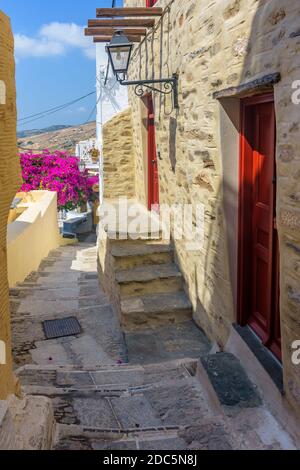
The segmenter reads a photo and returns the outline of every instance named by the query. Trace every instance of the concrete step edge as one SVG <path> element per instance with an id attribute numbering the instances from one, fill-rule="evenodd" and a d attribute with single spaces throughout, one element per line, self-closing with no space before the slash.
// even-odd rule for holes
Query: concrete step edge
<path id="1" fill-rule="evenodd" d="M 132 282 L 136 282 L 140 283 L 173 278 L 182 279 L 183 277 L 177 266 L 173 263 L 168 264 L 152 265 L 145 265 L 141 267 L 134 268 L 126 270 L 120 270 L 116 272 L 116 281 L 120 284 L 127 284 Z"/>

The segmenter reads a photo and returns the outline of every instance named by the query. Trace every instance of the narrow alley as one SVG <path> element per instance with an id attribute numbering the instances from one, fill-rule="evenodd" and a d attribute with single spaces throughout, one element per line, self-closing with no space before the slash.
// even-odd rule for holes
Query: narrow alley
<path id="1" fill-rule="evenodd" d="M 82 449 L 88 450 L 113 449 L 175 450 L 194 449 L 294 449 L 294 444 L 268 411 L 236 358 L 228 353 L 210 354 L 211 346 L 204 334 L 190 319 L 177 324 L 172 322 L 152 330 L 148 329 L 122 333 L 117 316 L 99 285 L 97 269 L 95 240 L 90 237 L 78 245 L 67 246 L 54 251 L 42 262 L 38 272 L 32 273 L 24 282 L 11 290 L 11 300 L 14 358 L 16 371 L 27 400 L 22 409 L 16 408 L 15 422 L 20 424 L 17 430 L 25 448 Z M 59 338 L 47 339 L 45 335 L 45 322 L 72 318 L 79 322 L 80 331 L 72 336 L 64 336 L 68 332 L 51 329 Z M 44 401 L 42 416 L 35 400 L 33 410 L 29 401 L 32 396 L 51 401 L 54 411 L 53 417 L 50 404 L 46 414 Z M 35 423 L 28 434 L 28 420 Z M 164 266 L 157 264 L 157 271 L 164 270 Z M 149 285 L 151 278 L 141 282 Z"/>
<path id="2" fill-rule="evenodd" d="M 300 90 L 300 58 L 299 0 L 88 0 L 84 2 L 47 2 L 2 0 L 0 8 L 0 451 L 108 451 L 86 453 L 85 467 L 94 457 L 98 464 L 119 454 L 170 456 L 174 466 L 182 456 L 198 456 L 198 451 L 241 450 L 300 450 Z M 63 452 L 48 452 L 45 461 L 54 468 L 53 455 L 61 463 Z M 67 462 L 78 464 L 75 452 Z"/>

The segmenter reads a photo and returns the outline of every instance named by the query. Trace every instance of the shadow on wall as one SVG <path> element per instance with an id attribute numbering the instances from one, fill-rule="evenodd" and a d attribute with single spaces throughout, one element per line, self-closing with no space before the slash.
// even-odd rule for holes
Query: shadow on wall
<path id="1" fill-rule="evenodd" d="M 300 45 L 295 33 L 300 30 L 295 20 L 297 7 L 293 1 L 284 2 L 274 1 L 266 2 L 262 0 L 257 4 L 257 10 L 252 23 L 249 39 L 241 38 L 239 43 L 235 46 L 239 54 L 244 54 L 244 62 L 240 77 L 240 85 L 268 74 L 281 72 L 281 82 L 274 87 L 277 122 L 276 160 L 277 174 L 277 220 L 279 236 L 280 266 L 281 281 L 280 297 L 283 363 L 285 391 L 297 414 L 300 415 L 300 390 L 299 369 L 291 365 L 292 343 L 300 338 L 299 322 L 293 321 L 293 312 L 298 308 L 296 304 L 299 297 L 299 290 L 294 296 L 294 302 L 288 296 L 290 278 L 294 275 L 299 280 L 297 269 L 289 276 L 292 261 L 294 267 L 300 264 L 299 246 L 300 242 L 299 232 L 291 226 L 282 226 L 281 213 L 285 206 L 290 210 L 297 209 L 294 195 L 299 189 L 299 167 L 295 167 L 294 154 L 297 150 L 300 137 L 299 126 L 292 122 L 293 118 L 298 122 L 299 113 L 291 101 L 293 80 L 299 79 L 299 61 L 295 61 L 295 51 Z M 229 98 L 220 101 L 221 128 L 225 124 L 226 128 L 221 134 L 221 147 L 223 171 L 223 180 L 216 193 L 215 220 L 211 221 L 206 248 L 205 277 L 205 287 L 209 287 L 211 293 L 213 286 L 218 284 L 218 271 L 220 264 L 219 253 L 225 252 L 229 254 L 229 271 L 233 305 L 237 306 L 237 297 L 238 223 L 239 136 L 240 132 L 240 98 Z M 232 320 L 236 322 L 236 311 L 233 311 L 234 315 L 224 320 L 222 316 L 218 317 L 217 312 L 224 309 L 218 303 L 222 295 L 218 295 L 218 300 L 212 296 L 209 309 L 203 307 L 198 297 L 197 310 L 205 328 L 211 334 L 211 316 L 215 311 L 217 329 L 227 328 Z M 220 239 L 216 245 L 212 241 L 219 224 L 223 229 L 227 245 L 226 251 Z M 205 294 L 205 288 L 196 281 L 196 288 L 202 299 Z M 288 246 L 288 242 L 299 249 L 292 252 Z M 263 93 L 269 90 L 263 88 L 256 93 Z M 206 273 L 215 273 L 213 279 Z M 195 274 L 197 279 L 197 269 L 195 265 Z M 289 122 L 289 130 L 286 134 L 287 126 Z M 230 169 L 228 162 L 234 165 Z M 213 251 L 214 257 L 210 258 Z"/>

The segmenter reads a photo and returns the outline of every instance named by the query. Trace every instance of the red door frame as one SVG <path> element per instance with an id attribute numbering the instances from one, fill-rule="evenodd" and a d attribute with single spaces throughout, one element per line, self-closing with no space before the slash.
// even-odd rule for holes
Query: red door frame
<path id="1" fill-rule="evenodd" d="M 147 155 L 148 153 L 148 209 L 151 210 L 154 205 L 156 210 L 158 209 L 159 201 L 159 187 L 158 166 L 158 162 L 156 144 L 156 134 L 155 125 L 154 106 L 153 99 L 151 94 L 146 95 L 147 111 L 147 122 L 148 144 Z"/>
<path id="2" fill-rule="evenodd" d="M 252 222 L 249 213 L 252 213 L 253 203 L 251 194 L 252 188 L 250 183 L 252 180 L 252 175 L 246 162 L 253 158 L 253 150 L 247 138 L 247 131 L 251 133 L 251 129 L 247 129 L 247 111 L 250 106 L 266 103 L 270 103 L 274 102 L 274 93 L 268 93 L 245 99 L 241 101 L 241 119 L 240 152 L 239 187 L 239 225 L 238 248 L 238 288 L 237 311 L 237 320 L 240 325 L 244 326 L 248 324 L 250 306 L 252 300 L 251 296 L 252 292 L 251 286 L 252 282 L 252 267 L 249 261 L 251 254 L 250 249 L 252 238 Z M 272 304 L 270 308 L 270 318 L 268 318 L 269 336 L 265 337 L 258 327 L 256 331 L 262 338 L 264 344 L 281 360 L 281 356 L 279 310 L 279 248 L 276 228 L 274 226 L 272 255 L 273 257 L 273 270 L 268 274 L 273 277 L 270 281 L 272 284 Z M 274 190 L 273 203 L 276 207 L 276 186 L 274 183 Z M 276 166 L 274 157 L 274 175 L 276 178 Z M 275 135 L 276 129 L 274 124 L 274 147 L 275 145 Z M 276 208 L 274 206 L 274 222 Z"/>

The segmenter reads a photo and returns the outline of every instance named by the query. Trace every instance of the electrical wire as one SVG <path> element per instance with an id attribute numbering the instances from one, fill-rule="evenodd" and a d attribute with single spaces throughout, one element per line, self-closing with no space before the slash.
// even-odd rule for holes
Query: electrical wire
<path id="1" fill-rule="evenodd" d="M 23 126 L 36 121 L 44 118 L 61 111 L 92 95 L 96 93 L 95 91 L 90 93 L 72 101 L 59 106 L 54 107 L 44 111 L 18 119 L 19 125 Z M 93 108 L 86 122 L 87 124 L 96 109 L 99 99 L 96 104 Z M 105 84 L 107 83 L 109 72 L 109 60 L 107 66 Z M 116 0 L 112 0 L 112 8 L 115 8 Z"/>
<path id="2" fill-rule="evenodd" d="M 59 106 L 54 107 L 44 111 L 22 118 L 18 119 L 18 123 L 20 123 L 20 125 L 26 125 L 30 123 L 48 116 L 58 112 L 67 108 L 92 95 L 96 93 L 94 91 L 90 93 L 81 97 Z"/>
<path id="3" fill-rule="evenodd" d="M 88 123 L 96 110 L 101 98 L 101 97 L 100 95 L 96 103 L 88 117 L 84 124 L 84 125 Z"/>

